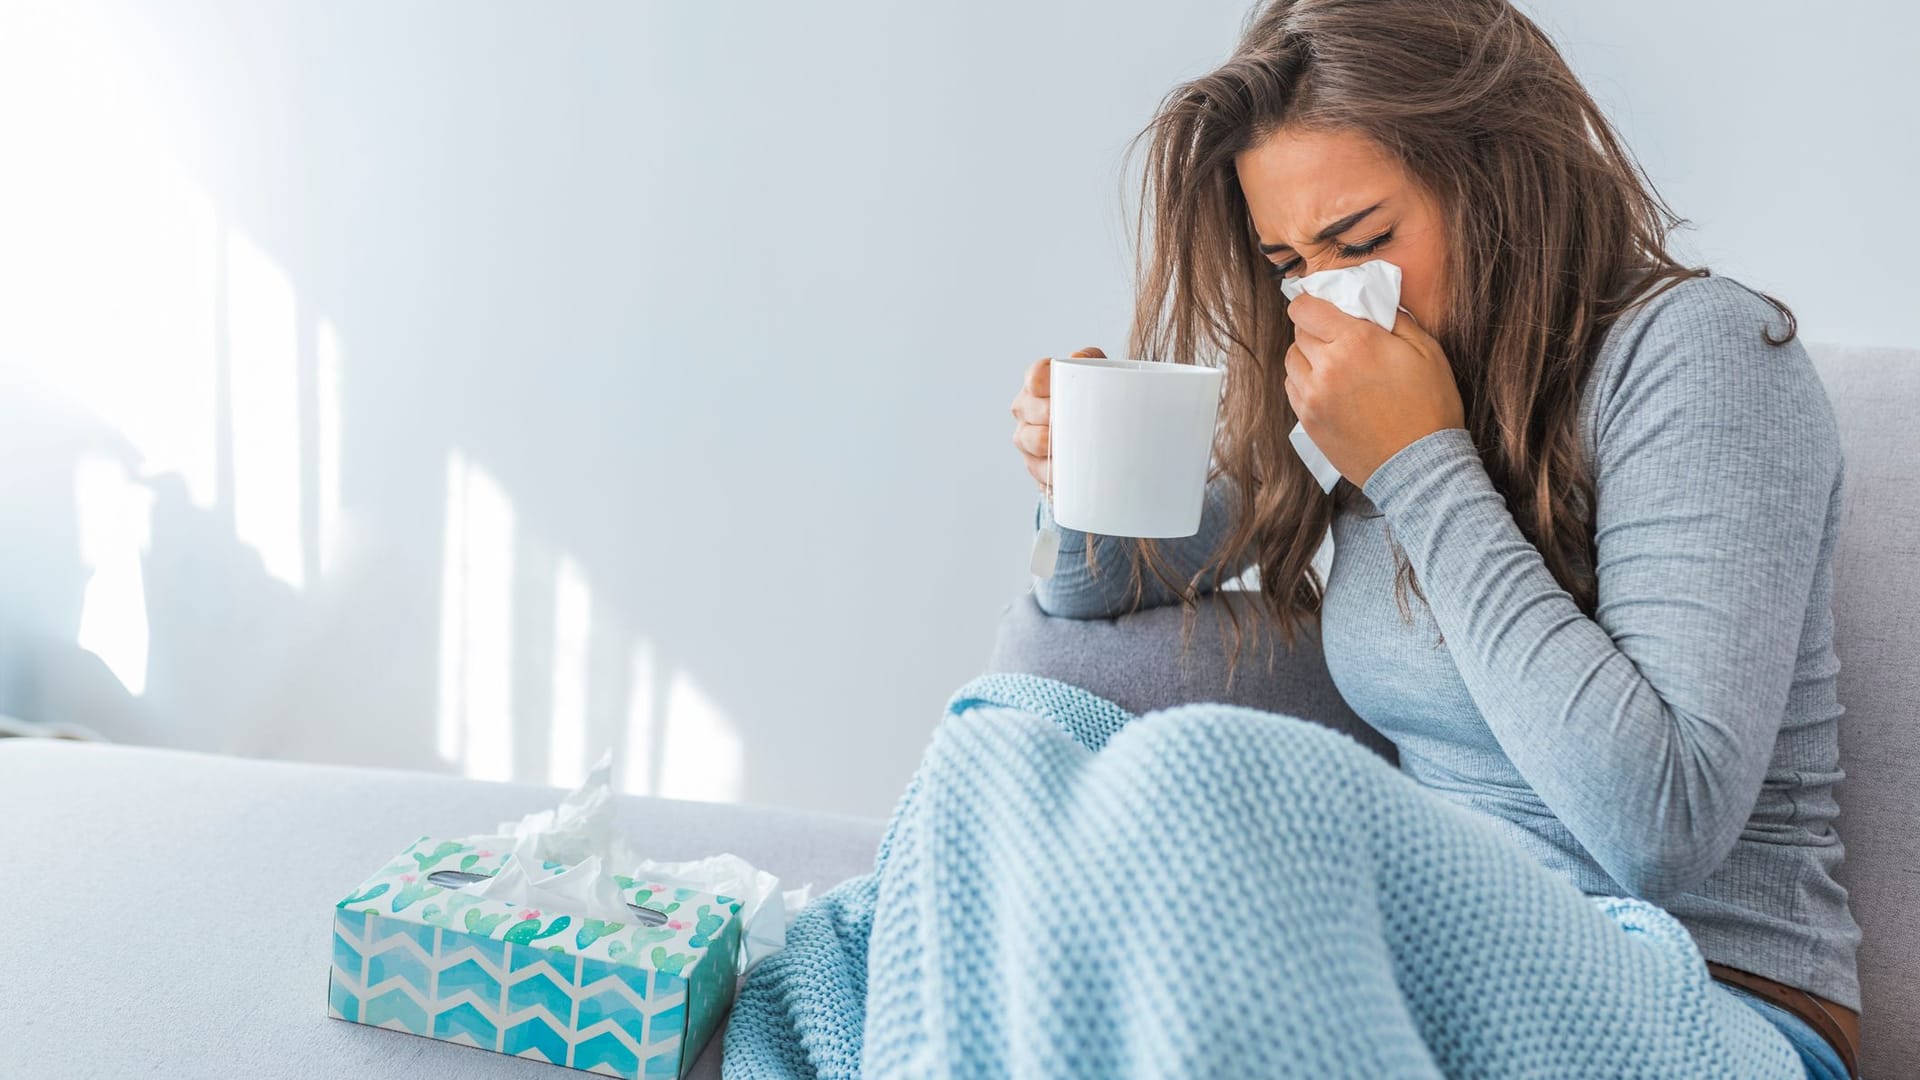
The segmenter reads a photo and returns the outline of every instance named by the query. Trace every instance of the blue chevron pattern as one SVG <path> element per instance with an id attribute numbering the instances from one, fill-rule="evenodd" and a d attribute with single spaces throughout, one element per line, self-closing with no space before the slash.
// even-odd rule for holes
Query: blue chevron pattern
<path id="1" fill-rule="evenodd" d="M 678 1077 L 689 1066 L 732 997 L 732 965 L 702 966 L 694 983 L 676 974 L 575 955 L 557 946 L 515 944 L 381 914 L 337 908 L 332 937 L 328 1014 L 335 1018 L 634 1080 Z M 713 989 L 708 971 L 724 975 L 725 987 Z M 696 1017 L 692 1039 L 687 1031 L 689 1015 Z"/>

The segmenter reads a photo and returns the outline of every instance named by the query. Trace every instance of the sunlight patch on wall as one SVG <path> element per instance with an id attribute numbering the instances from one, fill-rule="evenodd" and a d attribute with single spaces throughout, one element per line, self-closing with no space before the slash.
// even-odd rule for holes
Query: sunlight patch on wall
<path id="1" fill-rule="evenodd" d="M 229 388 L 233 458 L 235 535 L 258 552 L 267 573 L 298 589 L 303 585 L 297 310 L 293 287 L 283 269 L 242 232 L 230 232 L 227 245 Z"/>
<path id="2" fill-rule="evenodd" d="M 122 464 L 111 458 L 88 455 L 75 464 L 75 492 L 81 559 L 92 571 L 84 590 L 77 644 L 99 657 L 130 694 L 145 693 L 149 647 L 149 624 L 146 609 L 142 557 L 149 544 L 151 492 L 129 479 Z"/>
<path id="3" fill-rule="evenodd" d="M 449 453 L 446 479 L 437 747 L 443 759 L 457 763 L 465 776 L 506 781 L 513 778 L 512 713 L 512 599 L 515 544 L 515 510 L 499 483 L 456 450 Z"/>
<path id="4" fill-rule="evenodd" d="M 337 331 L 331 321 L 323 318 L 318 321 L 316 328 L 314 384 L 315 394 L 316 514 L 317 560 L 322 576 L 331 574 L 337 566 L 342 533 L 340 476 L 341 460 L 341 384 L 342 350 Z"/>
<path id="5" fill-rule="evenodd" d="M 178 473 L 192 502 L 209 507 L 216 499 L 215 337 L 218 228 L 209 196 L 174 162 L 164 136 L 170 127 L 100 16 L 78 5 L 0 6 L 0 161 L 0 298 L 0 361 L 109 424 L 141 453 L 140 473 Z"/>
<path id="6" fill-rule="evenodd" d="M 677 671 L 668 692 L 661 760 L 659 794 L 666 797 L 708 801 L 738 801 L 742 791 L 743 747 L 736 728 L 685 671 Z"/>
<path id="7" fill-rule="evenodd" d="M 547 783 L 572 788 L 585 779 L 588 767 L 586 743 L 589 643 L 591 627 L 591 596 L 583 568 L 570 556 L 562 556 L 557 566 L 555 588 L 554 641 Z"/>
<path id="8" fill-rule="evenodd" d="M 625 736 L 621 788 L 629 793 L 645 795 L 653 793 L 655 780 L 654 765 L 654 742 L 656 735 L 654 659 L 652 641 L 643 637 L 635 643 L 631 660 L 629 702 Z"/>

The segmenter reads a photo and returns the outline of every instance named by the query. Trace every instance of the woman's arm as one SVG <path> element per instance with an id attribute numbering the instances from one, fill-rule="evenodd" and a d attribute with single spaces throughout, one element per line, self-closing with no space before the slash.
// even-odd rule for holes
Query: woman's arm
<path id="1" fill-rule="evenodd" d="M 1131 550 L 1137 541 L 1065 528 L 1054 522 L 1061 539 L 1053 577 L 1032 579 L 1036 604 L 1049 615 L 1081 619 L 1112 618 L 1133 609 Z M 1209 482 L 1199 530 L 1194 536 L 1157 541 L 1165 561 L 1181 581 L 1190 580 L 1230 531 L 1240 507 L 1235 488 L 1223 473 Z M 1140 610 L 1177 602 L 1178 596 L 1166 587 L 1149 566 L 1143 565 Z M 1198 585 L 1203 594 L 1244 573 L 1245 565 L 1230 568 L 1224 577 L 1212 570 Z M 1085 548 L 1094 543 L 1098 575 L 1090 575 L 1085 564 Z M 1035 528 L 1039 528 L 1045 505 L 1044 495 L 1036 505 Z"/>
<path id="2" fill-rule="evenodd" d="M 1519 773 L 1605 870 L 1631 893 L 1652 900 L 1695 889 L 1724 861 L 1752 813 L 1786 705 L 1825 529 L 1837 505 L 1842 466 L 1832 409 L 1801 344 L 1772 348 L 1759 339 L 1767 307 L 1742 286 L 1722 279 L 1702 304 L 1661 306 L 1634 327 L 1620 362 L 1596 373 L 1597 611 L 1585 617 L 1520 531 L 1462 428 L 1440 430 L 1404 448 L 1372 474 L 1365 487 L 1404 550 L 1470 694 Z"/>

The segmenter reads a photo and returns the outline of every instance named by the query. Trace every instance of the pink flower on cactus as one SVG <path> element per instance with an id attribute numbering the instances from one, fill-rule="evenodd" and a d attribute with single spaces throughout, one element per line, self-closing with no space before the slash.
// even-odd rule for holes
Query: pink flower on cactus
<path id="1" fill-rule="evenodd" d="M 657 892 L 664 890 L 665 886 L 657 883 L 651 883 L 645 886 L 646 889 Z"/>
<path id="2" fill-rule="evenodd" d="M 527 909 L 521 913 L 520 918 L 524 920 L 536 919 L 540 917 L 540 912 L 536 909 Z"/>
<path id="3" fill-rule="evenodd" d="M 481 850 L 476 853 L 480 858 L 489 858 L 493 856 L 494 852 L 487 850 Z"/>
<path id="4" fill-rule="evenodd" d="M 401 881 L 408 883 L 413 883 L 416 879 L 416 875 L 412 873 L 403 873 L 401 876 Z"/>
<path id="5" fill-rule="evenodd" d="M 680 930 L 685 928 L 688 925 L 678 920 L 670 920 L 667 924 L 669 928 L 676 930 Z"/>

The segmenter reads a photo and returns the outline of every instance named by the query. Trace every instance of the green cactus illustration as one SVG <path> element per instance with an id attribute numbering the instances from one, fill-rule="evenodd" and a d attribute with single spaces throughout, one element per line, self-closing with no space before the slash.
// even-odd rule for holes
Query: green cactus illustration
<path id="1" fill-rule="evenodd" d="M 378 897 L 390 890 L 390 883 L 383 882 L 361 894 L 349 897 L 341 902 L 341 906 L 351 905 L 361 903 Z"/>
<path id="2" fill-rule="evenodd" d="M 491 937 L 495 928 L 511 917 L 511 913 L 505 912 L 489 915 L 482 914 L 478 909 L 467 911 L 464 920 L 466 930 L 483 937 Z"/>
<path id="3" fill-rule="evenodd" d="M 510 928 L 502 938 L 507 942 L 520 945 L 527 945 L 536 940 L 554 935 L 562 931 L 571 924 L 571 916 L 561 915 L 554 919 L 546 929 L 541 929 L 541 921 L 537 918 L 523 918 Z"/>
<path id="4" fill-rule="evenodd" d="M 671 975 L 679 975 L 682 969 L 693 957 L 689 955 L 676 952 L 668 955 L 664 947 L 655 946 L 651 953 L 651 958 L 656 969 Z"/>
<path id="5" fill-rule="evenodd" d="M 445 891 L 440 887 L 423 880 L 416 881 L 404 881 L 400 890 L 394 897 L 392 903 L 392 911 L 397 913 L 423 898 Z"/>
<path id="6" fill-rule="evenodd" d="M 647 945 L 668 940 L 675 936 L 676 932 L 664 926 L 658 927 L 638 927 L 628 939 L 611 942 L 608 947 L 608 955 L 610 959 L 618 960 L 630 954 L 636 955 L 642 952 Z"/>
<path id="7" fill-rule="evenodd" d="M 719 932 L 725 921 L 720 915 L 709 913 L 709 906 L 704 904 L 697 907 L 698 917 L 693 934 L 689 941 L 689 945 L 694 948 L 705 948 L 709 943 L 713 935 Z"/>
<path id="8" fill-rule="evenodd" d="M 619 931 L 625 924 L 621 922 L 609 922 L 591 918 L 585 918 L 576 936 L 576 947 L 585 950 L 602 937 Z"/>
<path id="9" fill-rule="evenodd" d="M 421 914 L 422 920 L 428 924 L 456 930 L 461 929 L 455 918 L 462 911 L 482 902 L 481 898 L 468 895 L 455 891 L 445 897 L 446 905 L 444 909 L 438 904 L 430 904 L 423 908 Z"/>
<path id="10" fill-rule="evenodd" d="M 621 890 L 628 890 L 634 888 L 637 880 L 630 876 L 615 874 L 614 879 Z"/>
<path id="11" fill-rule="evenodd" d="M 693 896 L 695 890 L 685 887 L 679 887 L 674 890 L 674 897 L 675 901 L 683 901 L 687 900 Z"/>
<path id="12" fill-rule="evenodd" d="M 463 845 L 455 841 L 443 841 L 430 854 L 412 853 L 412 857 L 417 864 L 419 870 L 425 871 L 453 853 L 462 850 Z"/>
<path id="13" fill-rule="evenodd" d="M 480 856 L 477 854 L 468 854 L 462 858 L 459 865 L 461 870 L 464 872 L 470 871 L 472 866 L 478 862 Z"/>

